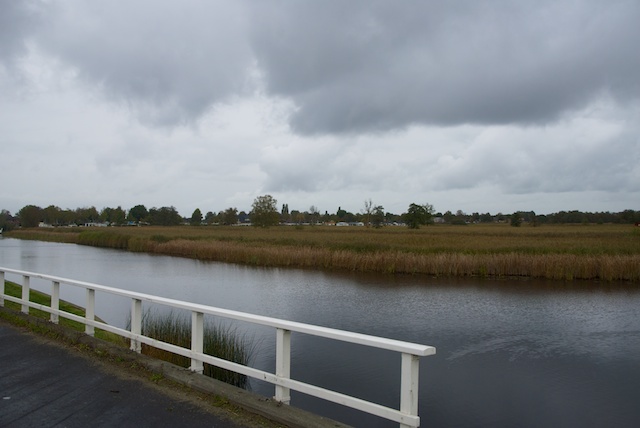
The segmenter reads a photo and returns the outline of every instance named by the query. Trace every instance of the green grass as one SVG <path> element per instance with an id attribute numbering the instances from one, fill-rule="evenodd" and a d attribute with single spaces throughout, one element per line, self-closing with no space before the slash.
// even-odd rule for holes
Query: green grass
<path id="1" fill-rule="evenodd" d="M 30 289 L 29 301 L 45 306 L 51 306 L 51 296 L 36 290 Z M 59 310 L 84 317 L 85 313 L 84 308 L 63 300 L 59 300 Z M 95 329 L 95 337 L 117 343 L 124 344 L 124 340 L 119 336 L 100 329 Z M 22 298 L 22 286 L 9 281 L 5 281 L 5 294 L 14 297 Z M 80 331 L 84 331 L 86 327 L 82 323 L 66 318 L 61 314 L 59 318 L 59 325 Z M 50 314 L 44 311 L 33 308 L 29 308 L 29 315 L 46 320 L 50 320 Z M 5 300 L 5 307 L 18 311 L 21 311 L 21 304 Z"/>
<path id="2" fill-rule="evenodd" d="M 205 322 L 204 335 L 204 353 L 243 365 L 249 365 L 255 349 L 254 343 L 229 326 L 216 325 L 211 322 Z M 178 315 L 172 312 L 162 314 L 147 312 L 143 317 L 142 334 L 158 340 L 188 349 L 191 345 L 191 322 L 187 317 Z M 247 376 L 216 367 L 205 363 L 203 374 L 241 388 L 246 388 L 248 384 Z M 142 352 L 152 357 L 164 360 L 183 367 L 188 367 L 191 359 L 143 344 Z"/>

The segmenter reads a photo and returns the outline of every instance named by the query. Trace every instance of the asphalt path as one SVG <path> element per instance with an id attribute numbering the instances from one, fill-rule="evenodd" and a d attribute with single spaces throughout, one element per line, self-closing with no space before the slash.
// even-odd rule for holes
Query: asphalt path
<path id="1" fill-rule="evenodd" d="M 120 375 L 77 353 L 0 320 L 0 427 L 184 427 L 241 428 L 237 424 L 188 399 L 181 399 L 178 394 L 166 394 L 146 382 Z"/>

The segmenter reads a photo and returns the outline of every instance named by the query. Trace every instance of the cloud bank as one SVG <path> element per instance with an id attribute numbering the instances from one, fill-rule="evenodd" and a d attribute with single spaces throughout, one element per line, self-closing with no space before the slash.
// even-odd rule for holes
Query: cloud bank
<path id="1" fill-rule="evenodd" d="M 504 210 L 529 202 L 560 210 L 562 201 L 581 202 L 592 210 L 594 193 L 603 201 L 601 210 L 633 208 L 640 189 L 640 55 L 636 52 L 640 34 L 640 3 L 621 0 L 506 2 L 447 1 L 399 3 L 378 1 L 323 2 L 191 0 L 167 4 L 146 0 L 101 2 L 0 0 L 0 112 L 4 118 L 0 143 L 14 164 L 47 155 L 101 189 L 109 179 L 115 191 L 104 190 L 106 204 L 125 194 L 128 201 L 147 198 L 160 205 L 180 205 L 189 210 L 197 204 L 249 206 L 254 196 L 266 192 L 305 204 L 355 204 L 372 197 L 402 210 L 412 201 L 426 201 L 463 207 L 478 203 L 491 208 L 506 200 Z M 68 186 L 74 175 L 58 170 L 39 173 L 1 196 L 13 207 L 30 198 L 44 199 L 40 186 L 55 190 L 44 177 L 48 174 Z M 91 191 L 64 196 L 94 204 Z M 195 189 L 191 199 L 180 189 Z M 5 170 L 3 180 L 19 171 Z"/>

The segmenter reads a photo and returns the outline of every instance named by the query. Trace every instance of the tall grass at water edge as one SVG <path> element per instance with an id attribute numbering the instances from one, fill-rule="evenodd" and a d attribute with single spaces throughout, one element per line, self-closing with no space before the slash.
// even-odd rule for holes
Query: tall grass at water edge
<path id="1" fill-rule="evenodd" d="M 255 350 L 255 343 L 244 335 L 239 333 L 232 327 L 205 321 L 204 332 L 204 353 L 243 365 L 249 365 Z M 172 312 L 164 313 L 151 312 L 147 311 L 143 316 L 142 327 L 142 334 L 160 341 L 189 349 L 191 345 L 191 324 L 190 319 Z M 216 367 L 205 363 L 203 374 L 241 388 L 248 388 L 248 381 L 246 376 L 238 373 Z M 152 357 L 164 360 L 183 367 L 188 367 L 191 359 L 144 344 L 141 349 L 143 353 Z"/>
<path id="2" fill-rule="evenodd" d="M 36 239 L 56 240 L 57 235 L 66 242 L 207 260 L 263 266 L 296 267 L 401 274 L 421 274 L 441 276 L 506 277 L 527 277 L 566 280 L 640 281 L 640 228 L 629 225 L 551 225 L 514 228 L 506 224 L 459 226 L 437 225 L 415 230 L 393 227 L 381 229 L 324 227 L 320 226 L 300 228 L 276 227 L 266 230 L 247 227 L 165 227 L 119 228 L 42 232 L 38 230 L 12 232 L 11 236 Z"/>

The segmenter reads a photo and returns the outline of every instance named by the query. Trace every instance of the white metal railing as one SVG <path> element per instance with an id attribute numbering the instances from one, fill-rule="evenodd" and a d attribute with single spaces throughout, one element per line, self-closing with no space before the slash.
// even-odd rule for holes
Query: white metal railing
<path id="1" fill-rule="evenodd" d="M 60 316 L 85 324 L 85 333 L 92 336 L 96 327 L 131 340 L 131 350 L 140 353 L 142 343 L 190 358 L 192 371 L 202 373 L 205 363 L 271 383 L 275 385 L 275 400 L 286 404 L 290 403 L 290 390 L 297 391 L 397 422 L 403 427 L 418 427 L 420 423 L 418 412 L 418 389 L 419 357 L 433 355 L 436 351 L 434 347 L 329 328 L 229 310 L 110 287 L 97 284 L 42 274 L 0 267 L 0 307 L 7 301 L 21 304 L 22 312 L 29 314 L 29 308 L 35 308 L 49 313 L 51 322 L 58 323 Z M 394 351 L 401 354 L 401 372 L 400 409 L 395 409 L 292 379 L 290 375 L 291 334 L 295 332 Z M 203 335 L 205 314 L 276 328 L 276 362 L 275 373 L 260 370 L 208 355 L 203 352 Z M 192 315 L 192 337 L 190 350 L 142 335 L 142 302 L 147 302 L 190 311 Z M 95 305 L 96 291 L 131 298 L 131 326 L 129 331 L 95 320 Z M 60 287 L 64 284 L 86 289 L 85 318 L 59 309 Z M 51 281 L 51 305 L 47 306 L 29 301 L 30 279 L 35 278 Z M 22 277 L 22 298 L 6 295 L 4 286 L 5 273 Z"/>

